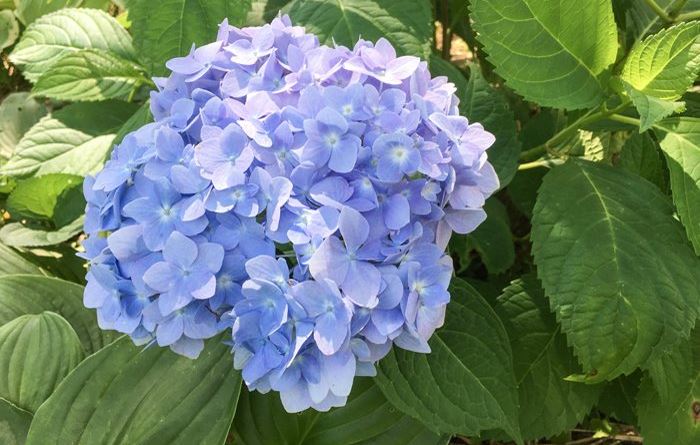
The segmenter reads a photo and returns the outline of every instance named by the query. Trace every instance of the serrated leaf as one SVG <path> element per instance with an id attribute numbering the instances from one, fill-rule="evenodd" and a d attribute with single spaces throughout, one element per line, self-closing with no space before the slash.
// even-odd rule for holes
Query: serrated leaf
<path id="1" fill-rule="evenodd" d="M 50 175 L 40 176 L 18 181 L 16 186 L 7 199 L 6 203 L 7 209 L 14 218 L 18 219 L 19 217 L 53 219 L 59 196 L 67 190 L 73 188 L 80 188 L 83 180 L 81 176 L 62 174 L 48 174 Z M 84 199 L 80 207 L 85 205 Z M 79 215 L 74 215 L 74 218 Z"/>
<path id="2" fill-rule="evenodd" d="M 496 138 L 494 145 L 487 150 L 488 159 L 492 164 L 498 175 L 501 188 L 505 187 L 512 179 L 517 170 L 518 158 L 522 147 L 517 137 L 516 125 L 513 114 L 503 93 L 490 85 L 485 79 L 477 67 L 473 65 L 464 95 L 460 97 L 460 111 L 471 121 L 481 123 L 486 130 L 494 134 Z"/>
<path id="3" fill-rule="evenodd" d="M 136 111 L 136 105 L 118 101 L 109 101 L 97 103 L 77 103 L 69 105 L 43 118 L 28 131 L 19 142 L 12 156 L 6 164 L 0 168 L 0 174 L 11 176 L 45 175 L 51 173 L 62 173 L 84 176 L 100 169 L 112 146 L 112 142 L 118 129 Z"/>
<path id="4" fill-rule="evenodd" d="M 642 380 L 637 403 L 641 432 L 647 445 L 685 444 L 699 443 L 700 437 L 700 329 L 695 329 L 689 340 L 682 343 L 650 366 L 649 375 Z"/>
<path id="5" fill-rule="evenodd" d="M 66 55 L 61 58 L 39 77 L 33 89 L 33 94 L 59 100 L 74 101 L 97 101 L 109 99 L 126 99 L 133 90 L 147 81 L 139 66 L 130 61 L 105 51 L 87 50 L 81 50 Z"/>
<path id="6" fill-rule="evenodd" d="M 22 74 L 31 81 L 35 81 L 45 71 L 63 56 L 69 53 L 84 49 L 94 49 L 108 51 L 126 59 L 135 60 L 135 54 L 129 34 L 114 18 L 102 11 L 91 9 L 72 9 L 68 8 L 41 17 L 26 28 L 20 40 L 10 55 L 10 60 L 21 68 Z"/>
<path id="7" fill-rule="evenodd" d="M 566 335 L 586 374 L 586 380 L 596 382 L 627 374 L 686 338 L 695 322 L 700 304 L 700 260 L 693 253 L 679 223 L 673 216 L 673 207 L 669 199 L 652 184 L 631 173 L 605 165 L 577 160 L 552 169 L 545 178 L 539 192 L 532 222 L 532 250 L 545 291 Z"/>
<path id="8" fill-rule="evenodd" d="M 39 314 L 30 314 L 21 316 L 0 327 L 0 369 L 4 378 L 0 380 L 0 397 L 29 412 L 35 412 L 39 407 L 51 394 L 58 385 L 83 358 L 84 354 L 79 338 L 68 322 L 59 315 L 52 312 L 43 312 Z"/>
<path id="9" fill-rule="evenodd" d="M 38 227 L 33 224 L 27 224 L 20 222 L 7 223 L 0 228 L 0 242 L 12 247 L 36 247 L 56 245 L 72 238 L 81 232 L 84 222 L 84 216 L 80 216 L 79 218 L 59 228 L 53 229 Z"/>
<path id="10" fill-rule="evenodd" d="M 19 36 L 19 26 L 12 11 L 10 10 L 0 10 L 0 51 L 12 45 Z"/>
<path id="11" fill-rule="evenodd" d="M 46 106 L 25 92 L 19 92 L 8 95 L 0 105 L 0 157 L 7 159 L 12 155 L 16 145 L 24 134 L 28 130 L 42 117 L 46 114 Z"/>
<path id="12" fill-rule="evenodd" d="M 515 260 L 515 251 L 512 232 L 511 233 L 507 212 L 505 206 L 494 197 L 486 201 L 484 208 L 487 214 L 487 219 L 475 230 L 467 236 L 467 247 L 469 250 L 474 249 L 479 253 L 482 261 L 490 274 L 498 274 L 506 271 L 512 266 Z"/>
<path id="13" fill-rule="evenodd" d="M 128 0 L 129 18 L 132 23 L 130 29 L 134 37 L 134 43 L 139 55 L 149 72 L 155 75 L 164 75 L 168 72 L 164 63 L 171 58 L 187 55 L 192 44 L 200 45 L 213 41 L 216 37 L 216 31 L 220 23 L 227 18 L 230 25 L 243 25 L 250 6 L 250 0 L 231 1 L 223 0 L 161 0 L 157 2 L 150 0 Z"/>
<path id="14" fill-rule="evenodd" d="M 26 437 L 32 418 L 31 413 L 24 411 L 7 401 L 0 398 L 0 441 L 5 445 L 24 445 Z"/>
<path id="15" fill-rule="evenodd" d="M 673 199 L 689 238 L 695 248 L 696 253 L 700 254 L 700 118 L 690 117 L 679 117 L 665 120 L 659 123 L 656 128 L 667 163 L 670 174 L 670 180 Z"/>
<path id="16" fill-rule="evenodd" d="M 38 18 L 44 15 L 61 9 L 80 6 L 83 0 L 52 0 L 48 1 L 44 0 L 14 0 L 16 8 L 15 13 L 21 22 L 26 26 Z"/>
<path id="17" fill-rule="evenodd" d="M 545 106 L 572 109 L 593 107 L 602 101 L 607 82 L 607 69 L 615 60 L 617 49 L 617 32 L 610 0 L 592 0 L 585 2 L 538 0 L 472 0 L 470 5 L 477 37 L 485 47 L 489 59 L 509 86 L 527 99 Z"/>
<path id="18" fill-rule="evenodd" d="M 376 381 L 389 401 L 400 410 L 419 420 L 436 433 L 459 433 L 467 435 L 476 435 L 485 430 L 501 430 L 520 443 L 520 434 L 517 421 L 518 399 L 508 337 L 500 321 L 487 302 L 468 283 L 454 278 L 450 289 L 452 299 L 448 305 L 445 325 L 435 333 L 429 342 L 432 352 L 428 354 L 419 354 L 395 348 L 379 363 Z"/>
<path id="19" fill-rule="evenodd" d="M 322 43 L 330 44 L 334 41 L 351 49 L 360 37 L 366 40 L 375 41 L 382 37 L 390 41 L 401 55 L 415 55 L 427 60 L 429 56 L 433 34 L 432 16 L 430 2 L 426 0 L 413 0 L 409 2 L 401 0 L 333 0 L 329 1 L 319 0 L 294 0 L 290 6 L 289 13 L 294 23 L 305 27 L 307 31 L 317 35 Z"/>
<path id="20" fill-rule="evenodd" d="M 34 275 L 8 275 L 0 277 L 0 326 L 5 324 L 20 316 L 27 314 L 39 314 L 45 311 L 58 313 L 70 323 L 80 339 L 84 349 L 88 354 L 97 351 L 115 338 L 113 333 L 99 329 L 94 312 L 84 307 L 82 303 L 83 286 L 55 278 L 45 277 Z"/>
<path id="21" fill-rule="evenodd" d="M 660 149 L 657 143 L 653 140 L 649 134 L 639 134 L 635 133 L 626 141 L 619 156 L 617 165 L 621 168 L 638 175 L 655 184 L 663 191 L 667 191 L 667 176 Z"/>
<path id="22" fill-rule="evenodd" d="M 682 23 L 663 30 L 658 33 L 648 37 L 634 46 L 626 60 L 620 77 L 635 89 L 644 94 L 667 100 L 676 100 L 690 87 L 700 71 L 700 21 Z"/>
<path id="23" fill-rule="evenodd" d="M 636 405 L 636 401 L 642 373 L 637 371 L 632 374 L 619 377 L 604 386 L 599 399 L 596 405 L 597 409 L 609 417 L 615 418 L 619 421 L 634 425 L 637 425 Z"/>
<path id="24" fill-rule="evenodd" d="M 548 169 L 544 168 L 536 168 L 518 171 L 508 188 L 508 194 L 516 208 L 525 215 L 528 219 L 531 218 L 533 209 L 536 201 L 537 190 L 541 184 L 542 180 Z"/>
<path id="25" fill-rule="evenodd" d="M 60 385 L 36 413 L 27 438 L 27 445 L 100 444 L 126 445 L 175 444 L 223 444 L 234 415 L 241 386 L 240 375 L 233 370 L 229 348 L 221 342 L 220 337 L 208 342 L 198 359 L 192 360 L 174 353 L 167 348 L 134 346 L 129 338 L 123 337 L 83 361 Z"/>
<path id="26" fill-rule="evenodd" d="M 662 99 L 642 93 L 631 87 L 627 86 L 626 90 L 637 110 L 640 116 L 640 125 L 639 132 L 641 133 L 646 131 L 659 121 L 675 113 L 679 113 L 685 111 L 685 103 L 681 101 L 674 101 Z"/>
<path id="27" fill-rule="evenodd" d="M 520 403 L 519 416 L 521 431 L 524 439 L 533 439 L 552 436 L 573 427 L 590 412 L 600 393 L 601 385 L 588 385 L 564 381 L 565 377 L 580 372 L 580 368 L 557 323 L 554 315 L 550 311 L 547 300 L 539 282 L 533 273 L 512 282 L 498 299 L 495 309 L 503 322 L 510 340 Z"/>
<path id="28" fill-rule="evenodd" d="M 389 404 L 379 389 L 369 378 L 357 378 L 353 384 L 352 392 L 346 405 L 326 413 L 310 410 L 296 414 L 290 414 L 285 411 L 277 393 L 262 394 L 245 390 L 241 394 L 232 429 L 233 442 L 242 445 L 263 445 L 272 444 L 303 445 L 307 444 L 322 445 L 350 444 L 357 445 L 379 444 L 384 445 L 430 445 L 445 444 L 446 440 L 429 431 L 419 422 L 399 412 Z"/>

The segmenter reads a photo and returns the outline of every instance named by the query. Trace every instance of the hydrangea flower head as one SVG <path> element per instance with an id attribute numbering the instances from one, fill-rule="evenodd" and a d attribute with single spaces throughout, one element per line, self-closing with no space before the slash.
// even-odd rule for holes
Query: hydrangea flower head
<path id="1" fill-rule="evenodd" d="M 85 255 L 90 261 L 84 305 L 97 309 L 99 326 L 128 334 L 138 345 L 153 342 L 194 359 L 202 351 L 204 340 L 229 331 L 234 365 L 251 390 L 279 392 L 285 408 L 292 413 L 310 408 L 323 411 L 345 403 L 356 375 L 374 375 L 374 364 L 395 347 L 429 353 L 429 337 L 443 324 L 453 266 L 445 248 L 451 232 L 470 233 L 485 219 L 483 203 L 498 187 L 498 180 L 485 152 L 495 140 L 482 126 L 458 115 L 455 87 L 443 77 L 431 78 L 426 63 L 413 56 L 398 56 L 389 41 L 358 41 L 353 48 L 320 45 L 318 39 L 283 16 L 262 27 L 237 28 L 222 22 L 216 41 L 166 63 L 172 74 L 156 79 L 150 105 L 155 120 L 123 138 L 102 171 L 84 181 L 87 204 Z"/>

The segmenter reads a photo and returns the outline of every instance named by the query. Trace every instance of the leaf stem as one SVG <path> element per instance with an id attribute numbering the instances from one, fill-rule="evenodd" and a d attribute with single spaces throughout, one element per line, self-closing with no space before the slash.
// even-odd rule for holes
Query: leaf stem
<path id="1" fill-rule="evenodd" d="M 700 10 L 698 11 L 694 11 L 682 14 L 680 14 L 676 17 L 676 21 L 688 21 L 698 19 L 700 18 Z"/>
<path id="2" fill-rule="evenodd" d="M 640 120 L 635 118 L 618 114 L 613 114 L 609 116 L 608 115 L 608 119 L 618 122 L 636 126 L 640 126 L 641 124 Z"/>
<path id="3" fill-rule="evenodd" d="M 520 160 L 527 161 L 537 158 L 548 152 L 550 148 L 564 141 L 568 138 L 580 128 L 584 126 L 606 118 L 613 114 L 623 110 L 630 104 L 630 101 L 624 101 L 619 106 L 609 110 L 604 109 L 604 104 L 596 108 L 590 110 L 584 115 L 560 131 L 542 145 L 532 148 L 521 153 Z"/>
<path id="4" fill-rule="evenodd" d="M 673 20 L 668 14 L 665 9 L 658 5 L 655 0 L 645 0 L 646 3 L 663 21 L 668 22 L 673 22 Z"/>
<path id="5" fill-rule="evenodd" d="M 688 0 L 676 0 L 672 6 L 671 7 L 668 13 L 670 17 L 675 19 L 680 13 L 682 9 L 686 4 Z"/>

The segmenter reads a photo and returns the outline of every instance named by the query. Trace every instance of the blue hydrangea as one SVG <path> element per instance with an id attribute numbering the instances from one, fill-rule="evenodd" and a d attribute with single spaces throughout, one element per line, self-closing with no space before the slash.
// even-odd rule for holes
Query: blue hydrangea
<path id="1" fill-rule="evenodd" d="M 150 103 L 154 121 L 124 137 L 101 172 L 86 179 L 85 257 L 90 261 L 84 305 L 97 310 L 99 326 L 128 334 L 139 344 L 156 343 L 193 359 L 202 351 L 204 340 L 229 331 L 234 364 L 251 390 L 279 392 L 285 408 L 292 413 L 312 407 L 322 411 L 345 404 L 355 376 L 375 374 L 374 364 L 395 346 L 418 352 L 430 352 L 428 338 L 443 324 L 453 266 L 445 248 L 452 232 L 469 233 L 485 219 L 484 202 L 500 185 L 486 154 L 495 137 L 458 114 L 455 87 L 443 77 L 431 78 L 425 62 L 411 56 L 398 57 L 389 41 L 358 41 L 353 48 L 320 45 L 317 38 L 292 24 L 287 16 L 261 27 L 237 28 L 222 22 L 216 41 L 166 63 L 171 76 L 156 79 Z"/>

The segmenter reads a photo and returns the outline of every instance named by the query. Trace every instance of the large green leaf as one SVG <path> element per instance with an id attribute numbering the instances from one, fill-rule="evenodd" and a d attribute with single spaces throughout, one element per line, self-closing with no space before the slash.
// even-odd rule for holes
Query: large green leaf
<path id="1" fill-rule="evenodd" d="M 680 98 L 696 79 L 700 70 L 700 21 L 683 23 L 663 30 L 636 44 L 626 59 L 621 76 L 624 81 L 643 94 L 667 100 L 674 100 Z"/>
<path id="2" fill-rule="evenodd" d="M 47 399 L 62 380 L 83 358 L 84 354 L 79 338 L 68 322 L 59 315 L 52 312 L 43 312 L 39 314 L 29 314 L 21 316 L 0 327 L 0 372 L 4 377 L 0 382 L 0 397 L 27 411 L 35 412 L 43 402 Z"/>
<path id="3" fill-rule="evenodd" d="M 0 242 L 12 247 L 36 247 L 56 245 L 72 238 L 82 231 L 85 217 L 81 216 L 79 218 L 57 229 L 49 229 L 41 227 L 35 227 L 19 222 L 7 223 L 0 228 Z"/>
<path id="4" fill-rule="evenodd" d="M 39 314 L 45 311 L 51 311 L 59 314 L 69 322 L 79 337 L 84 349 L 88 354 L 97 351 L 115 338 L 113 333 L 99 329 L 94 311 L 85 308 L 82 303 L 83 287 L 77 284 L 58 279 L 33 275 L 9 275 L 0 277 L 0 326 L 5 324 L 20 316 L 27 314 Z"/>
<path id="5" fill-rule="evenodd" d="M 243 25 L 250 6 L 250 0 L 229 1 L 225 0 L 162 0 L 155 2 L 151 0 L 128 0 L 129 18 L 132 22 L 130 29 L 134 37 L 134 43 L 139 55 L 150 73 L 157 75 L 166 75 L 165 62 L 171 58 L 187 55 L 192 44 L 200 45 L 214 41 L 218 24 L 228 17 L 229 25 Z"/>
<path id="6" fill-rule="evenodd" d="M 12 45 L 19 36 L 19 26 L 15 17 L 15 16 L 11 10 L 0 10 L 0 51 Z"/>
<path id="7" fill-rule="evenodd" d="M 27 444 L 45 445 L 82 444 L 88 445 L 117 444 L 131 445 L 222 444 L 231 425 L 241 387 L 240 375 L 233 370 L 229 346 L 222 344 L 220 337 L 209 341 L 205 349 L 195 361 L 178 355 L 166 348 L 152 347 L 144 349 L 133 345 L 129 338 L 123 337 L 85 360 L 68 376 L 36 413 L 30 429 Z"/>
<path id="8" fill-rule="evenodd" d="M 516 126 L 513 114 L 503 93 L 493 87 L 485 80 L 478 67 L 473 66 L 471 72 L 464 96 L 461 97 L 460 110 L 470 121 L 481 123 L 486 130 L 494 134 L 496 141 L 492 147 L 487 150 L 488 158 L 498 174 L 501 187 L 505 187 L 512 179 L 517 170 L 518 160 L 521 149 L 521 145 L 517 138 Z"/>
<path id="9" fill-rule="evenodd" d="M 484 208 L 487 214 L 487 219 L 475 230 L 466 237 L 466 246 L 468 251 L 475 250 L 479 253 L 481 260 L 490 274 L 498 274 L 506 271 L 512 266 L 515 260 L 515 250 L 506 207 L 496 198 L 494 197 L 486 201 Z"/>
<path id="10" fill-rule="evenodd" d="M 83 49 L 95 49 L 109 51 L 124 58 L 134 60 L 135 55 L 129 34 L 114 18 L 102 11 L 91 9 L 65 9 L 43 16 L 31 24 L 25 31 L 10 56 L 10 60 L 21 68 L 24 76 L 33 82 L 45 71 L 65 54 Z"/>
<path id="11" fill-rule="evenodd" d="M 645 445 L 688 444 L 696 444 L 700 442 L 700 329 L 695 329 L 689 341 L 685 341 L 659 360 L 651 365 L 649 375 L 642 380 L 637 405 L 639 416 L 639 422 Z"/>
<path id="12" fill-rule="evenodd" d="M 422 421 L 426 426 L 437 433 L 457 433 L 475 435 L 487 430 L 501 430 L 514 439 L 521 440 L 517 419 L 518 398 L 508 337 L 499 319 L 487 302 L 469 285 L 460 279 L 454 279 L 450 290 L 452 298 L 448 305 L 445 325 L 435 333 L 429 342 L 432 352 L 428 354 L 419 354 L 395 348 L 380 362 L 376 381 L 389 401 L 403 412 Z"/>
<path id="13" fill-rule="evenodd" d="M 60 196 L 67 190 L 74 188 L 80 188 L 83 180 L 81 176 L 62 174 L 48 174 L 50 175 L 40 176 L 18 181 L 16 186 L 7 198 L 6 206 L 11 215 L 17 219 L 19 217 L 53 219 L 57 203 Z M 81 205 L 84 210 L 85 201 L 83 200 Z"/>
<path id="14" fill-rule="evenodd" d="M 601 385 L 590 385 L 565 381 L 566 377 L 580 372 L 580 368 L 557 323 L 554 315 L 550 312 L 546 298 L 539 282 L 533 273 L 512 282 L 498 299 L 495 310 L 500 315 L 510 339 L 516 378 L 518 383 L 520 405 L 519 414 L 521 432 L 524 439 L 533 439 L 552 436 L 573 427 L 587 415 L 596 401 L 601 389 Z"/>
<path id="15" fill-rule="evenodd" d="M 509 86 L 526 98 L 542 105 L 570 109 L 593 107 L 602 101 L 607 82 L 607 68 L 614 62 L 617 51 L 617 33 L 610 0 L 591 0 L 584 2 L 564 0 L 471 0 L 472 19 L 480 41 L 484 44 L 489 59 Z"/>
<path id="16" fill-rule="evenodd" d="M 0 276 L 15 274 L 25 274 L 44 275 L 40 268 L 23 257 L 16 251 L 10 247 L 0 243 Z"/>
<path id="17" fill-rule="evenodd" d="M 5 158 L 9 158 L 12 154 L 16 145 L 27 130 L 29 130 L 38 120 L 46 114 L 46 109 L 44 105 L 37 101 L 26 92 L 20 92 L 8 95 L 0 105 L 0 157 Z"/>
<path id="18" fill-rule="evenodd" d="M 307 32 L 316 34 L 322 43 L 330 44 L 334 41 L 338 43 L 352 48 L 360 37 L 366 40 L 375 41 L 383 36 L 393 44 L 399 54 L 415 55 L 427 60 L 430 53 L 433 28 L 430 2 L 426 0 L 414 0 L 410 1 L 396 0 L 295 0 L 291 5 L 289 13 L 294 23 L 306 27 Z"/>
<path id="19" fill-rule="evenodd" d="M 639 134 L 635 133 L 626 141 L 618 158 L 618 166 L 628 171 L 632 172 L 657 185 L 663 191 L 667 191 L 667 176 L 660 148 L 654 139 L 648 134 Z"/>
<path id="20" fill-rule="evenodd" d="M 49 97 L 53 99 L 73 101 L 96 101 L 114 98 L 121 99 L 126 99 L 134 89 L 147 81 L 140 67 L 132 62 L 108 52 L 89 49 L 91 50 L 82 50 L 65 55 L 40 76 L 35 85 L 33 91 L 36 95 Z"/>
<path id="21" fill-rule="evenodd" d="M 638 91 L 626 84 L 626 90 L 637 110 L 640 116 L 640 123 L 639 132 L 642 133 L 649 129 L 659 121 L 675 113 L 679 113 L 685 111 L 685 103 L 681 101 L 675 101 L 663 99 L 645 94 Z"/>
<path id="22" fill-rule="evenodd" d="M 637 425 L 636 406 L 636 401 L 641 379 L 642 371 L 639 370 L 629 375 L 619 377 L 606 384 L 601 392 L 600 397 L 596 405 L 597 409 L 606 415 L 625 423 L 633 425 Z"/>
<path id="23" fill-rule="evenodd" d="M 656 128 L 660 139 L 660 144 L 666 157 L 670 175 L 670 179 L 674 202 L 689 237 L 695 248 L 696 253 L 700 254 L 700 118 L 692 117 L 679 117 L 665 120 L 659 123 Z"/>
<path id="24" fill-rule="evenodd" d="M 673 207 L 669 199 L 652 184 L 629 172 L 600 164 L 576 160 L 552 169 L 546 176 L 540 189 L 532 221 L 533 253 L 545 291 L 566 335 L 586 374 L 585 379 L 592 382 L 608 379 L 631 372 L 687 337 L 696 319 L 700 305 L 700 261 L 692 252 L 681 226 L 673 216 Z"/>
<path id="25" fill-rule="evenodd" d="M 0 169 L 0 173 L 12 176 L 42 175 L 50 173 L 64 173 L 84 176 L 98 170 L 102 165 L 111 148 L 114 137 L 119 128 L 136 110 L 136 105 L 118 101 L 95 103 L 78 103 L 69 105 L 43 118 L 23 136 L 9 161 Z"/>
<path id="26" fill-rule="evenodd" d="M 16 7 L 16 15 L 25 26 L 29 24 L 38 18 L 44 15 L 64 8 L 81 6 L 82 0 L 14 0 Z"/>
<path id="27" fill-rule="evenodd" d="M 369 378 L 359 378 L 354 381 L 352 392 L 346 405 L 326 413 L 310 410 L 297 414 L 290 414 L 285 411 L 276 393 L 262 395 L 257 392 L 242 391 L 233 426 L 233 442 L 242 445 L 266 445 L 270 444 L 289 445 L 334 445 L 338 444 L 353 445 L 379 444 L 384 445 L 430 445 L 445 444 L 447 440 L 436 435 L 428 430 L 419 422 L 400 413 L 390 405 L 380 391 Z"/>
<path id="28" fill-rule="evenodd" d="M 20 409 L 9 402 L 0 398 L 0 443 L 7 445 L 23 445 L 32 419 L 31 413 Z"/>

